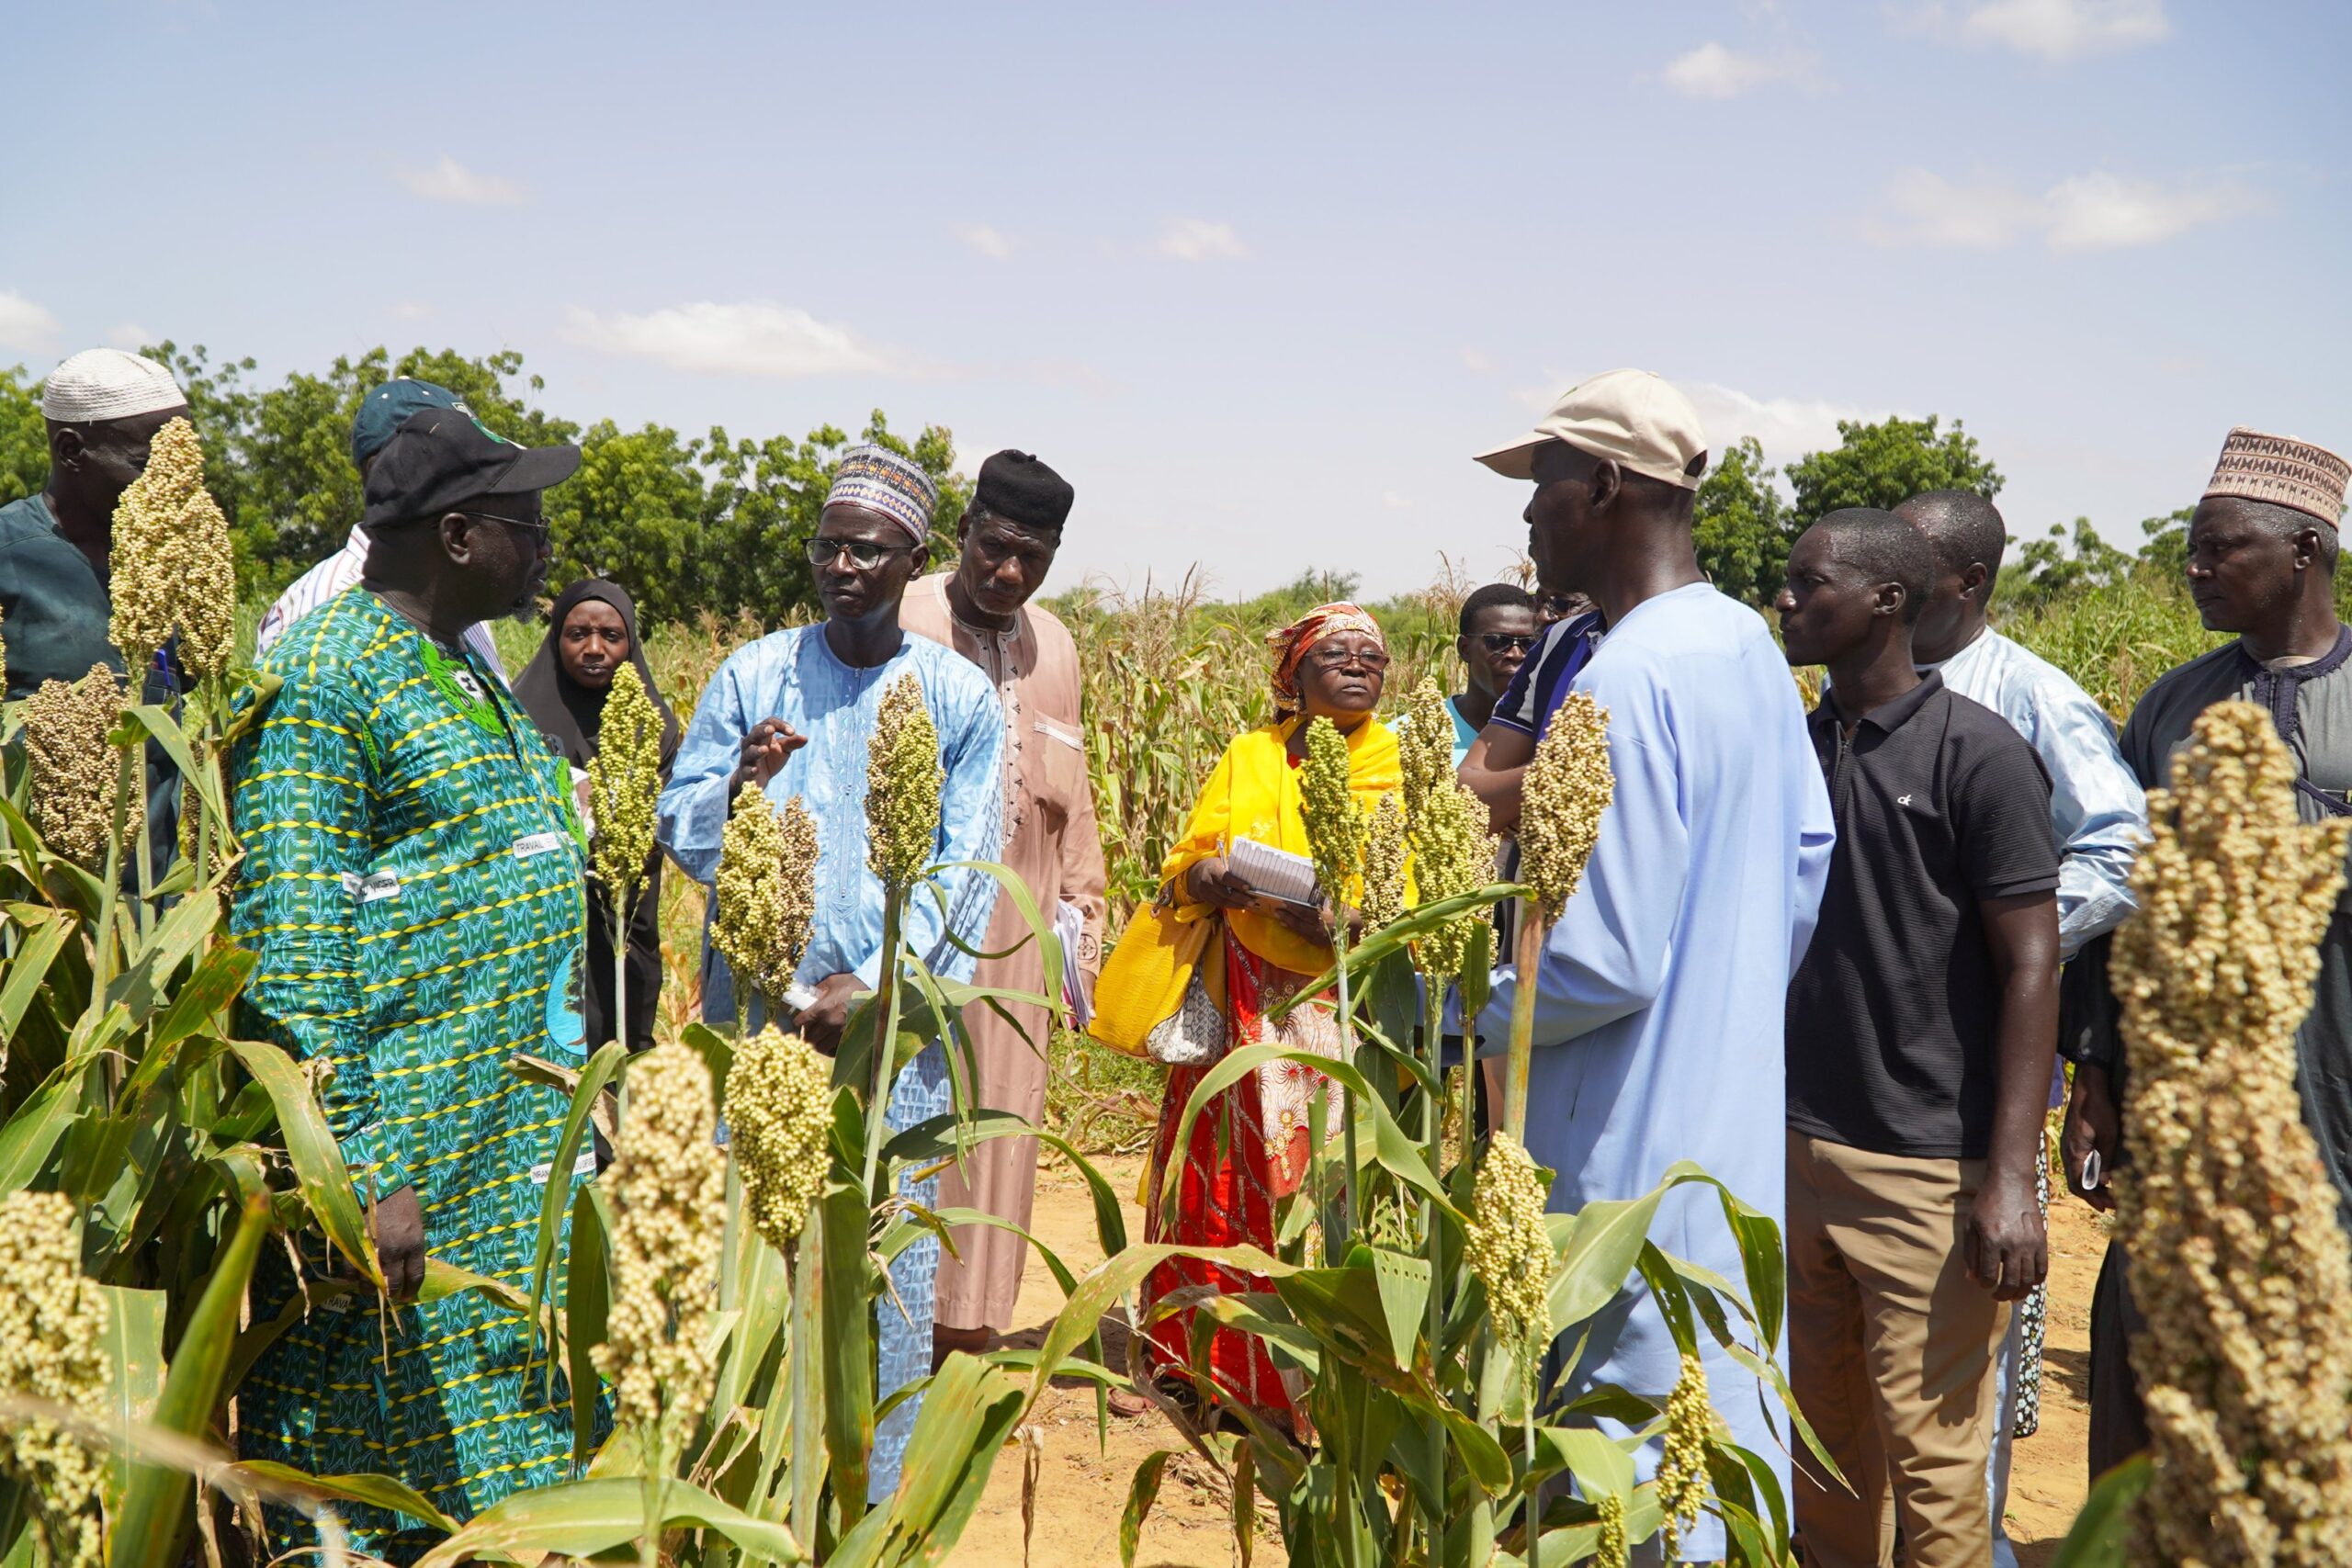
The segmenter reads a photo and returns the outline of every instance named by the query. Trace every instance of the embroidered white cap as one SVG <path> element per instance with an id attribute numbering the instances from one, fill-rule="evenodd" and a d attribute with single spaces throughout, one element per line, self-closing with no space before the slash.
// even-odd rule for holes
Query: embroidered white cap
<path id="1" fill-rule="evenodd" d="M 75 423 L 115 420 L 186 407 L 187 398 L 168 369 L 152 359 L 114 348 L 95 348 L 79 353 L 62 362 L 45 381 L 41 407 L 45 420 Z"/>

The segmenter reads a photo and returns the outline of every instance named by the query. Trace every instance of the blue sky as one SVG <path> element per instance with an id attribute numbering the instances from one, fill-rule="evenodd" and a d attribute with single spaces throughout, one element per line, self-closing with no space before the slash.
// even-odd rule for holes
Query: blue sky
<path id="1" fill-rule="evenodd" d="M 1372 594 L 1426 583 L 1443 552 L 1480 577 L 1512 558 L 1524 491 L 1470 464 L 1577 377 L 1625 363 L 1657 369 L 1692 393 L 1718 450 L 1751 433 L 1780 460 L 1834 441 L 1838 416 L 1962 415 L 2010 479 L 1999 501 L 2018 536 L 2086 513 L 2129 548 L 2140 519 L 2193 501 L 2228 426 L 2252 423 L 2352 451 L 2352 120 L 2344 77 L 2352 8 L 2329 1 L 2052 0 L 1395 6 L 334 6 L 96 0 L 15 10 L 7 25 L 19 143 L 0 174 L 0 361 L 46 366 L 89 344 L 163 336 L 256 356 L 267 378 L 379 344 L 522 350 L 559 412 L 763 436 L 888 410 L 897 427 L 946 423 L 973 460 L 1004 444 L 1039 451 L 1079 489 L 1060 571 L 1132 587 L 1203 564 L 1222 592 L 1254 592 L 1311 566 L 1361 570 Z"/>

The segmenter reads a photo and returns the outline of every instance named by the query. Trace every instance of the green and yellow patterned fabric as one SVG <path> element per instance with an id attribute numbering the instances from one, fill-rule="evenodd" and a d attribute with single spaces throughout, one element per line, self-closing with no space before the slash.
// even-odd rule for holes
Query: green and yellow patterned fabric
<path id="1" fill-rule="evenodd" d="M 245 852 L 232 919 L 237 940 L 260 956 L 246 995 L 250 1026 L 308 1065 L 364 1200 L 413 1184 L 421 1199 L 430 1256 L 513 1283 L 526 1283 L 545 1183 L 589 1174 L 551 1172 L 566 1098 L 515 1077 L 506 1065 L 519 1052 L 576 1066 L 582 1058 L 579 992 L 584 948 L 583 849 L 567 773 L 498 677 L 467 649 L 446 650 L 356 586 L 306 615 L 272 647 L 262 666 L 285 682 L 233 757 L 235 825 Z M 242 1385 L 242 1450 L 321 1474 L 374 1471 L 400 1476 L 459 1519 L 521 1487 L 567 1475 L 571 1438 L 567 1385 L 533 1364 L 526 1322 L 471 1292 L 379 1315 L 372 1298 L 347 1299 L 345 1312 L 312 1311 L 276 1343 Z M 354 1548 L 398 1562 L 414 1556 L 435 1535 L 413 1519 L 354 1508 Z M 277 1259 L 257 1290 L 255 1321 L 272 1318 L 295 1287 L 291 1267 Z M 271 1517 L 272 1552 L 315 1545 L 309 1527 L 291 1515 Z M 305 1267 L 324 1268 L 323 1246 L 311 1246 Z"/>

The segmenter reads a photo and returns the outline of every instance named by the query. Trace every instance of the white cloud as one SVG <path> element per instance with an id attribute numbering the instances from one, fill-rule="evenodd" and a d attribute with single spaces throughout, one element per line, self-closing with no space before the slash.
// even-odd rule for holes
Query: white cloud
<path id="1" fill-rule="evenodd" d="M 992 227 L 983 224 L 956 224 L 953 231 L 971 251 L 989 259 L 1001 261 L 1010 259 L 1015 247 L 1011 238 Z"/>
<path id="2" fill-rule="evenodd" d="M 2160 243 L 2199 226 L 2258 210 L 2264 203 L 2258 193 L 2227 184 L 2185 186 L 2169 189 L 2149 181 L 2126 181 L 2100 171 L 2064 181 L 2048 194 L 2049 243 L 2057 251 L 2115 248 Z"/>
<path id="3" fill-rule="evenodd" d="M 1889 411 L 1870 411 L 1859 405 L 1824 400 L 1785 397 L 1759 398 L 1735 389 L 1709 382 L 1683 381 L 1676 383 L 1699 413 L 1710 444 L 1711 466 L 1743 436 L 1755 436 L 1770 464 L 1780 465 L 1812 452 L 1836 446 L 1840 439 L 1838 424 L 1840 420 L 1867 422 L 1885 418 Z"/>
<path id="4" fill-rule="evenodd" d="M 1474 348 L 1466 346 L 1460 350 L 1460 358 L 1464 367 L 1473 372 L 1483 375 L 1492 373 L 1495 368 L 1494 362 L 1485 354 Z"/>
<path id="5" fill-rule="evenodd" d="M 1889 181 L 1884 193 L 1885 212 L 1866 223 L 1866 233 L 1878 243 L 1990 249 L 2006 246 L 2043 220 L 2043 210 L 2035 199 L 1999 183 L 1958 184 L 1926 169 L 1903 170 Z"/>
<path id="6" fill-rule="evenodd" d="M 729 303 L 701 301 L 660 309 L 642 314 L 594 312 L 575 307 L 568 314 L 566 335 L 573 342 L 608 353 L 649 358 L 687 371 L 786 378 L 843 374 L 922 375 L 927 370 L 893 350 L 868 343 L 847 327 L 818 321 L 805 310 L 764 301 Z"/>
<path id="7" fill-rule="evenodd" d="M 0 288 L 0 346 L 28 352 L 44 353 L 53 351 L 61 331 L 61 323 L 50 310 L 12 290 Z"/>
<path id="8" fill-rule="evenodd" d="M 1937 36 L 1970 45 L 1999 47 L 2052 61 L 2158 43 L 2171 35 L 2164 0 L 1974 0 L 1956 18 L 1945 4 L 1929 4 L 1916 14 L 1918 21 Z"/>
<path id="9" fill-rule="evenodd" d="M 469 205 L 516 205 L 524 200 L 524 192 L 518 185 L 503 177 L 479 173 L 444 154 L 432 168 L 420 170 L 402 167 L 394 172 L 399 183 L 413 195 L 426 199 Z"/>
<path id="10" fill-rule="evenodd" d="M 409 300 L 397 303 L 391 307 L 390 313 L 393 319 L 405 321 L 424 320 L 434 315 L 434 307 L 422 301 Z"/>
<path id="11" fill-rule="evenodd" d="M 135 351 L 157 340 L 143 325 L 125 321 L 106 333 L 105 342 L 110 346 L 129 351 Z"/>
<path id="12" fill-rule="evenodd" d="M 1813 79 L 1815 63 L 1811 56 L 1792 51 L 1768 55 L 1740 53 L 1712 40 L 1670 62 L 1660 73 L 1667 85 L 1686 97 L 1718 100 L 1731 99 L 1757 87 L 1778 82 L 1808 83 Z"/>
<path id="13" fill-rule="evenodd" d="M 1396 511 L 1409 510 L 1414 504 L 1411 499 L 1394 490 L 1386 490 L 1382 493 L 1381 501 L 1384 508 Z"/>
<path id="14" fill-rule="evenodd" d="M 1250 254 L 1232 223 L 1187 218 L 1170 219 L 1163 227 L 1154 247 L 1160 254 L 1191 263 L 1220 259 L 1240 259 Z"/>
<path id="15" fill-rule="evenodd" d="M 1882 210 L 1864 221 L 1865 235 L 1881 244 L 1996 250 L 2037 234 L 2054 251 L 2077 251 L 2130 247 L 2162 243 L 2201 225 L 2260 210 L 2267 204 L 2261 193 L 2226 182 L 2186 181 L 2168 186 L 2156 181 L 2126 179 L 2101 170 L 2068 178 L 2036 197 L 1998 181 L 1956 182 L 1917 167 L 1898 174 L 1885 186 Z"/>

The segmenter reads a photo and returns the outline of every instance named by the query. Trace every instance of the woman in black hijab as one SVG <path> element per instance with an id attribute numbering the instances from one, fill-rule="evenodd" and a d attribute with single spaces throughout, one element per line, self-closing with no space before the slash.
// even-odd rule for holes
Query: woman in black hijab
<path id="1" fill-rule="evenodd" d="M 577 786 L 597 748 L 604 705 L 614 674 L 624 659 L 633 665 L 662 717 L 661 773 L 665 784 L 681 738 L 681 726 L 656 687 L 643 652 L 632 601 L 623 589 L 604 580 L 584 580 L 569 585 L 555 601 L 543 645 L 514 682 L 514 694 L 558 753 L 571 763 Z M 654 851 L 628 930 L 628 1044 L 631 1051 L 652 1045 L 662 976 L 659 930 L 661 852 Z M 588 950 L 583 1012 L 590 1049 L 614 1038 L 611 911 L 605 888 L 592 879 L 589 888 Z"/>

